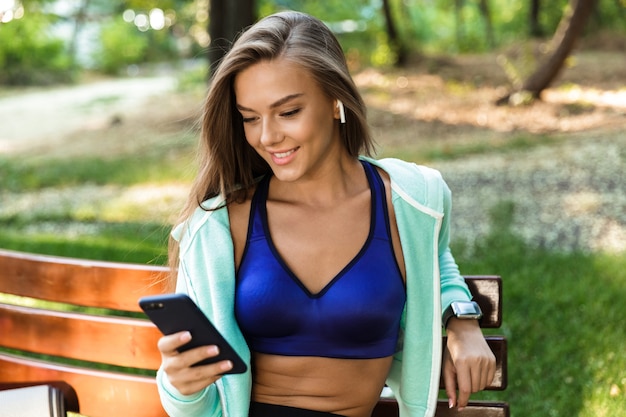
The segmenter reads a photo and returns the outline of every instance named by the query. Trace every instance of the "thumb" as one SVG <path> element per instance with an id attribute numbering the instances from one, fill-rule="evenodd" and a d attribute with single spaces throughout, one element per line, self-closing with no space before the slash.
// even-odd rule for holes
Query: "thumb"
<path id="1" fill-rule="evenodd" d="M 449 400 L 448 399 L 449 408 L 455 407 L 457 403 L 457 386 L 456 369 L 446 348 L 444 355 L 443 372 L 444 384 L 445 390 Z"/>

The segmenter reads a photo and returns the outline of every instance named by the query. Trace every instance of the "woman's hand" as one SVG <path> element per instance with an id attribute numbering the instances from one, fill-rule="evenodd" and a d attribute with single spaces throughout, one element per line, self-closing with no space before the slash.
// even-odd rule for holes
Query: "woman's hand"
<path id="1" fill-rule="evenodd" d="M 195 363 L 201 360 L 217 356 L 219 352 L 218 347 L 214 345 L 199 347 L 180 353 L 176 350 L 191 340 L 191 334 L 186 331 L 170 335 L 161 337 L 158 342 L 158 348 L 161 353 L 162 361 L 162 369 L 167 376 L 171 384 L 183 395 L 191 395 L 200 391 L 220 379 L 223 373 L 232 369 L 233 365 L 231 361 L 221 361 L 213 364 L 191 367 Z"/>
<path id="2" fill-rule="evenodd" d="M 493 381 L 496 368 L 495 357 L 487 344 L 476 320 L 461 320 L 453 317 L 449 320 L 447 330 L 447 345 L 444 350 L 443 365 L 443 372 L 445 388 L 449 399 L 450 408 L 457 406 L 461 410 L 467 405 L 470 394 L 482 390 Z"/>

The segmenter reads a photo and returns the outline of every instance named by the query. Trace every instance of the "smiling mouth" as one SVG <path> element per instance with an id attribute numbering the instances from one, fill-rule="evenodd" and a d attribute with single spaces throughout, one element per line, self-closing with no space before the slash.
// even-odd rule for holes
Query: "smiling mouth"
<path id="1" fill-rule="evenodd" d="M 284 152 L 280 152 L 272 153 L 272 154 L 275 158 L 282 159 L 287 157 L 293 154 L 299 148 L 295 148 Z"/>

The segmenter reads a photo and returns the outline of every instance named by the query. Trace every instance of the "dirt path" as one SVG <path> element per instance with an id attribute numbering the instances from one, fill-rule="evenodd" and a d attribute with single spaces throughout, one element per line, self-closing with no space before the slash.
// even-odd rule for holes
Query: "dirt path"
<path id="1" fill-rule="evenodd" d="M 118 121 L 121 116 L 140 111 L 147 101 L 157 96 L 173 91 L 176 85 L 176 78 L 168 76 L 124 79 L 103 81 L 69 87 L 62 87 L 23 93 L 0 98 L 0 154 L 17 154 L 34 150 L 44 146 L 66 146 L 64 142 L 74 131 L 102 129 Z"/>

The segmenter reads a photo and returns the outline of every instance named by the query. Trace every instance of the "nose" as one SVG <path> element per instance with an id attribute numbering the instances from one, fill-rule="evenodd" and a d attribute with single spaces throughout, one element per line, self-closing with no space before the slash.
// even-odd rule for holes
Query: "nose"
<path id="1" fill-rule="evenodd" d="M 282 134 L 276 122 L 270 118 L 264 118 L 262 124 L 262 129 L 260 141 L 265 146 L 269 146 L 273 145 L 282 141 Z"/>

